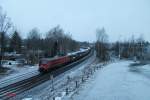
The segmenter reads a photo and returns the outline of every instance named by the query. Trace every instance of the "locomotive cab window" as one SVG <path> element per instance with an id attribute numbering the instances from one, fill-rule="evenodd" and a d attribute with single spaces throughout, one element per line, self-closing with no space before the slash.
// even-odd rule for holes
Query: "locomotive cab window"
<path id="1" fill-rule="evenodd" d="M 47 64 L 49 62 L 46 60 L 40 60 L 40 64 Z"/>

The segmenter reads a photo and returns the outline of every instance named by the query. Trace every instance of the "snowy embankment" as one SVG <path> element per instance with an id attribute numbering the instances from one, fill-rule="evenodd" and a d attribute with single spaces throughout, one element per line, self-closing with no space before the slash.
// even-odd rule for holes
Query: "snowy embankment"
<path id="1" fill-rule="evenodd" d="M 19 81 L 26 79 L 39 74 L 38 70 L 38 66 L 29 66 L 27 65 L 22 67 L 18 67 L 14 65 L 11 65 L 11 67 L 9 66 L 13 72 L 6 75 L 0 75 L 1 76 L 0 81 L 0 85 L 1 83 L 0 88 L 6 86 L 10 84 L 12 84 Z"/>
<path id="2" fill-rule="evenodd" d="M 150 100 L 150 94 L 149 96 L 150 90 L 150 65 L 138 66 L 130 66 L 130 64 L 134 62 L 131 61 L 119 61 L 108 65 L 100 70 L 96 71 L 96 73 L 83 85 L 79 88 L 77 92 L 65 98 L 65 100 Z"/>

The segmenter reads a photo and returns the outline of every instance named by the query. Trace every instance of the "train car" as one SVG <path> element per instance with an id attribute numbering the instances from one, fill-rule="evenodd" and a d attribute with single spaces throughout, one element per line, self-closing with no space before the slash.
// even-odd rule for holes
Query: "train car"
<path id="1" fill-rule="evenodd" d="M 82 50 L 68 54 L 68 55 L 62 57 L 58 57 L 49 59 L 50 58 L 44 58 L 40 60 L 39 65 L 39 71 L 42 72 L 47 72 L 53 70 L 69 63 L 74 62 L 84 57 L 89 54 L 90 50 L 90 48 L 88 48 L 83 50 Z"/>
<path id="2" fill-rule="evenodd" d="M 48 59 L 50 58 L 44 58 L 40 60 L 39 65 L 39 71 L 42 72 L 47 72 L 54 69 L 66 64 L 70 62 L 70 57 L 66 56 L 62 56 L 64 57 L 59 57 Z"/>

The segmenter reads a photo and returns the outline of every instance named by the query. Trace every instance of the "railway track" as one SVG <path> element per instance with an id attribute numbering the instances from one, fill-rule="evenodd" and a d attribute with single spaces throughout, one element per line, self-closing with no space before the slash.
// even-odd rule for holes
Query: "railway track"
<path id="1" fill-rule="evenodd" d="M 55 76 L 59 75 L 64 72 L 70 69 L 76 65 L 80 63 L 91 56 L 93 53 L 92 51 L 90 54 L 83 58 L 77 61 L 63 67 L 49 73 L 45 74 L 39 74 L 35 76 L 29 78 L 15 83 L 13 84 L 8 85 L 8 86 L 0 88 L 0 100 L 8 100 L 12 98 L 12 97 L 17 95 L 32 88 L 41 84 L 44 82 L 48 81 L 49 79 L 50 81 L 50 75 L 53 75 L 53 77 L 57 77 Z"/>
<path id="2" fill-rule="evenodd" d="M 36 70 L 34 71 L 33 71 L 19 75 L 16 76 L 9 79 L 5 79 L 0 81 L 0 85 L 1 83 L 0 88 L 1 88 L 6 86 L 10 84 L 11 83 L 12 84 L 22 80 L 23 80 L 30 78 L 31 76 L 35 76 L 39 74 L 40 73 Z M 14 80 L 18 80 L 19 81 L 14 81 Z M 29 76 L 30 76 L 30 77 L 29 78 Z M 20 80 L 20 79 L 21 79 L 21 80 Z"/>

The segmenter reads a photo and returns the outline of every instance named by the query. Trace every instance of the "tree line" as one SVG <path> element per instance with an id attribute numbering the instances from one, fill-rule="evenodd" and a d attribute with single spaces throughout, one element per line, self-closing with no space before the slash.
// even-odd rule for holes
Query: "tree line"
<path id="1" fill-rule="evenodd" d="M 21 35 L 21 33 L 15 29 L 14 28 L 12 23 L 9 17 L 3 12 L 1 8 L 0 9 L 0 65 L 1 67 L 1 62 L 4 56 L 4 53 L 7 52 L 15 52 L 19 54 L 23 54 L 27 60 L 29 62 L 27 63 L 33 64 L 37 63 L 40 57 L 53 57 L 57 55 L 62 56 L 67 54 L 67 52 L 70 52 L 75 51 L 79 49 L 79 42 L 74 40 L 71 35 L 72 34 L 66 34 L 63 29 L 59 26 L 57 26 L 51 29 L 47 32 L 45 36 L 41 36 L 41 35 L 40 31 L 36 28 L 34 28 L 28 33 L 27 38 L 24 39 Z M 11 35 L 9 34 L 12 33 Z"/>
<path id="2" fill-rule="evenodd" d="M 116 57 L 120 59 L 132 59 L 141 60 L 139 61 L 149 59 L 150 57 L 148 57 L 150 52 L 150 51 L 148 51 L 149 46 L 150 48 L 150 44 L 149 42 L 144 40 L 143 36 L 141 34 L 139 38 L 135 38 L 135 36 L 133 35 L 130 37 L 128 41 L 118 41 L 114 43 L 108 42 L 108 36 L 104 28 L 100 28 L 102 29 L 97 29 L 96 32 L 96 38 L 97 40 L 95 44 L 95 48 L 97 57 L 101 60 L 99 61 L 107 61 L 111 59 L 109 58 Z"/>
<path id="3" fill-rule="evenodd" d="M 144 60 L 145 58 L 145 54 L 146 56 L 148 52 L 147 50 L 149 46 L 150 45 L 148 41 L 145 41 L 142 35 L 138 38 L 135 38 L 135 37 L 133 34 L 130 39 L 128 41 L 124 41 L 120 42 L 122 41 L 116 41 L 118 42 L 114 43 L 114 45 L 112 49 L 114 52 L 115 50 L 115 55 L 118 56 L 120 57 L 118 58 L 128 58 L 133 59 Z"/>

